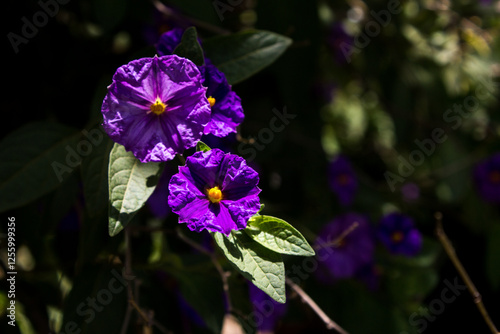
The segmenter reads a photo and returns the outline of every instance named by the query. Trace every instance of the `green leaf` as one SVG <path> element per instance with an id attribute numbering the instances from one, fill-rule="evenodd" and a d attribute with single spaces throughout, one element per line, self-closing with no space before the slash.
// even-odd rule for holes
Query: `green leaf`
<path id="1" fill-rule="evenodd" d="M 114 236 L 120 232 L 130 221 L 137 211 L 142 208 L 149 197 L 154 190 L 158 181 L 161 170 L 162 164 L 154 162 L 142 163 L 130 152 L 126 151 L 122 145 L 115 143 L 110 153 L 108 178 L 109 186 L 109 223 L 108 227 L 110 236 Z"/>
<path id="2" fill-rule="evenodd" d="M 224 73 L 227 79 L 230 84 L 235 84 L 248 78 L 273 63 L 291 45 L 292 39 L 272 32 L 255 30 L 251 30 L 228 35 L 223 35 L 204 40 L 203 47 L 207 56 L 216 67 Z"/>
<path id="3" fill-rule="evenodd" d="M 256 215 L 251 217 L 244 232 L 254 240 L 270 250 L 283 254 L 302 256 L 312 256 L 316 253 L 300 232 L 284 220 L 272 216 Z"/>
<path id="4" fill-rule="evenodd" d="M 26 125 L 16 130 L 4 138 L 0 144 L 0 212 L 19 207 L 39 198 L 58 187 L 81 163 L 81 156 L 75 149 L 81 135 L 77 130 L 58 123 L 48 122 L 34 122 Z"/>
<path id="5" fill-rule="evenodd" d="M 203 142 L 202 141 L 198 141 L 198 142 L 196 146 L 196 151 L 201 151 L 206 152 L 210 150 L 211 150 L 211 148 Z"/>
<path id="6" fill-rule="evenodd" d="M 199 44 L 196 29 L 195 27 L 191 27 L 186 29 L 178 46 L 174 49 L 173 53 L 181 57 L 186 58 L 190 60 L 198 66 L 204 65 L 204 55 L 203 50 Z"/>
<path id="7" fill-rule="evenodd" d="M 94 127 L 88 132 L 99 135 L 102 137 L 97 136 L 95 139 L 95 147 L 89 155 L 83 159 L 81 170 L 83 187 L 83 191 L 85 199 L 85 204 L 90 217 L 94 217 L 100 212 L 107 208 L 108 204 L 108 175 L 109 155 L 114 143 L 106 134 L 105 136 L 98 127 Z"/>
<path id="8" fill-rule="evenodd" d="M 229 236 L 219 233 L 213 233 L 214 239 L 232 265 L 246 278 L 276 301 L 284 304 L 286 300 L 285 289 L 285 273 L 281 255 L 262 246 L 247 235 L 239 231 L 233 231 Z"/>

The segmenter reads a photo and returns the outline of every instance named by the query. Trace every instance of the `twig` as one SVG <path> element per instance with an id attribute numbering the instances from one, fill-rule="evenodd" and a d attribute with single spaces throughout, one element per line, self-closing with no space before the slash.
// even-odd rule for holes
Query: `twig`
<path id="1" fill-rule="evenodd" d="M 500 334 L 495 326 L 488 313 L 482 301 L 481 295 L 476 288 L 462 264 L 458 258 L 456 254 L 455 250 L 447 236 L 444 231 L 442 224 L 442 215 L 439 211 L 435 214 L 436 224 L 436 234 L 444 249 L 450 259 L 461 277 L 464 281 L 467 287 L 473 298 L 474 302 L 478 308 L 487 325 L 493 334 Z"/>
<path id="2" fill-rule="evenodd" d="M 317 245 L 313 246 L 315 250 L 329 247 L 338 247 L 341 243 L 345 237 L 346 237 L 351 233 L 359 226 L 359 222 L 355 222 L 352 224 L 345 230 L 334 240 L 330 242 L 326 243 L 321 243 Z"/>
<path id="3" fill-rule="evenodd" d="M 131 267 L 131 257 L 130 236 L 130 232 L 127 226 L 124 230 L 125 248 L 125 273 L 129 278 L 132 274 Z M 131 315 L 133 310 L 133 305 L 129 302 L 133 301 L 133 295 L 132 288 L 131 284 L 127 284 L 127 299 L 129 300 L 126 311 L 120 334 L 126 334 L 130 320 Z"/>
<path id="4" fill-rule="evenodd" d="M 304 290 L 287 277 L 286 282 L 301 298 L 303 302 L 307 304 L 321 319 L 325 324 L 328 329 L 333 329 L 342 334 L 349 334 L 343 329 L 328 316 L 314 301 Z"/>
<path id="5" fill-rule="evenodd" d="M 216 255 L 195 242 L 187 237 L 182 233 L 180 229 L 177 229 L 177 234 L 180 239 L 198 251 L 210 257 L 211 261 L 218 272 L 221 278 L 223 286 L 223 290 L 228 313 L 232 313 L 233 309 L 230 296 L 228 279 L 229 273 L 225 272 L 221 265 L 218 261 Z"/>

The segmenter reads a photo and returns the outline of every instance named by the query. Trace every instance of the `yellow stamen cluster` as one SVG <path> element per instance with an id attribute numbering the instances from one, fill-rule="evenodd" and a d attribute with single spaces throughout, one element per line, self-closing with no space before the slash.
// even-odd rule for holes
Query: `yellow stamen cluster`
<path id="1" fill-rule="evenodd" d="M 213 107 L 214 103 L 215 105 L 216 99 L 210 96 L 209 98 L 208 96 L 208 101 L 210 105 L 210 107 Z"/>
<path id="2" fill-rule="evenodd" d="M 216 186 L 207 190 L 208 199 L 213 203 L 219 203 L 222 199 L 222 193 L 218 186 Z"/>
<path id="3" fill-rule="evenodd" d="M 155 101 L 150 107 L 150 112 L 155 113 L 153 114 L 159 115 L 163 114 L 165 111 L 166 105 L 161 101 L 159 97 L 157 97 Z"/>
<path id="4" fill-rule="evenodd" d="M 398 231 L 394 232 L 393 232 L 391 236 L 391 240 L 395 243 L 397 243 L 401 242 L 404 238 L 404 234 L 402 232 Z"/>

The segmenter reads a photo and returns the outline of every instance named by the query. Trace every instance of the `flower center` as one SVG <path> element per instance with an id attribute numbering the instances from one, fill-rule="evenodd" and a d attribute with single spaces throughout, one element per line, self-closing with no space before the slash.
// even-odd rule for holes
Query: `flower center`
<path id="1" fill-rule="evenodd" d="M 165 111 L 166 105 L 161 101 L 159 97 L 157 97 L 155 101 L 150 107 L 150 112 L 155 113 L 153 114 L 159 115 L 163 114 Z"/>
<path id="2" fill-rule="evenodd" d="M 490 171 L 489 178 L 492 183 L 500 183 L 500 171 L 497 171 L 495 170 L 491 172 Z"/>
<path id="3" fill-rule="evenodd" d="M 392 242 L 397 243 L 401 242 L 404 238 L 404 234 L 403 233 L 399 231 L 396 231 L 392 233 L 391 238 Z"/>
<path id="4" fill-rule="evenodd" d="M 218 186 L 216 186 L 207 190 L 208 198 L 212 203 L 219 203 L 222 199 L 222 193 Z"/>
<path id="5" fill-rule="evenodd" d="M 208 101 L 210 105 L 210 107 L 213 107 L 214 103 L 215 105 L 216 99 L 211 96 L 209 98 L 208 96 Z"/>

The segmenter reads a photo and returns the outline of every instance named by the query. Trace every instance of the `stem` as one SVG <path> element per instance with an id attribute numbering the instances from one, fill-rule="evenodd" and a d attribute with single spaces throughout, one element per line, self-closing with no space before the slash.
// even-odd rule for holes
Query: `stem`
<path id="1" fill-rule="evenodd" d="M 487 325 L 493 334 L 500 334 L 495 326 L 488 313 L 482 301 L 481 295 L 478 291 L 456 254 L 455 250 L 447 236 L 444 231 L 442 224 L 442 215 L 439 211 L 435 214 L 436 224 L 436 234 L 444 249 L 450 259 L 461 277 L 464 281 L 467 287 L 473 298 L 474 302 L 478 308 Z"/>
<path id="2" fill-rule="evenodd" d="M 210 257 L 211 260 L 219 274 L 221 278 L 223 286 L 223 290 L 227 307 L 227 312 L 229 313 L 233 312 L 233 309 L 230 296 L 228 279 L 229 273 L 225 272 L 221 265 L 218 261 L 216 255 L 195 242 L 187 237 L 182 233 L 180 229 L 177 229 L 177 234 L 180 239 L 198 251 Z"/>
<path id="3" fill-rule="evenodd" d="M 131 258 L 130 235 L 130 231 L 127 226 L 124 231 L 125 247 L 125 275 L 132 276 L 131 265 Z M 126 334 L 133 309 L 133 305 L 129 302 L 133 301 L 133 297 L 132 288 L 131 284 L 127 284 L 127 298 L 129 301 L 126 312 L 120 333 L 121 334 Z"/>
<path id="4" fill-rule="evenodd" d="M 351 233 L 359 226 L 359 222 L 355 222 L 352 224 L 345 230 L 334 240 L 330 242 L 326 243 L 322 243 L 315 246 L 313 247 L 316 249 L 320 249 L 330 247 L 338 247 L 345 237 Z"/>
<path id="5" fill-rule="evenodd" d="M 328 316 L 314 301 L 307 293 L 290 279 L 287 276 L 286 282 L 301 298 L 303 302 L 307 304 L 321 319 L 325 324 L 328 329 L 335 329 L 338 333 L 345 334 L 349 334 L 343 329 Z"/>

